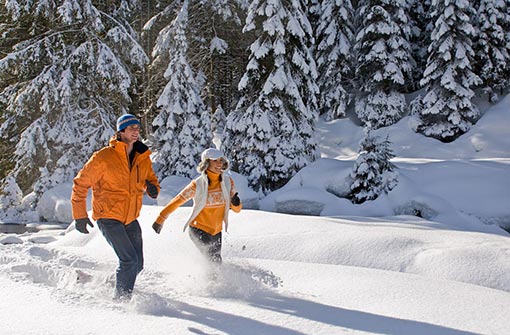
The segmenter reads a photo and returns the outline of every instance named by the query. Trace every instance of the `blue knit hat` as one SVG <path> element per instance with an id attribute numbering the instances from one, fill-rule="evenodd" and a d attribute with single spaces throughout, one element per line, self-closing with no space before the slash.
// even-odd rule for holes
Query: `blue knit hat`
<path id="1" fill-rule="evenodd" d="M 116 128 L 117 126 L 117 131 L 121 131 L 127 127 L 131 125 L 140 125 L 140 122 L 136 116 L 131 114 L 125 114 L 118 118 L 117 121 Z"/>

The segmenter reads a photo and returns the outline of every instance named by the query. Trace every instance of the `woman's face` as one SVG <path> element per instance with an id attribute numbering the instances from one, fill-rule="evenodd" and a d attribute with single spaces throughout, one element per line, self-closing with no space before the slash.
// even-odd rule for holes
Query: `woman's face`
<path id="1" fill-rule="evenodd" d="M 209 171 L 215 173 L 221 173 L 223 170 L 224 165 L 224 161 L 223 158 L 220 158 L 216 160 L 209 159 L 209 165 L 207 169 Z"/>

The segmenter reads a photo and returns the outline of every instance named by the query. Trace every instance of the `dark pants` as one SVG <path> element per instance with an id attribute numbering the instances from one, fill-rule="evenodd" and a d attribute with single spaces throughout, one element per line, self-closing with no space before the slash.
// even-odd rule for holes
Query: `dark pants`
<path id="1" fill-rule="evenodd" d="M 143 268 L 143 250 L 141 229 L 137 219 L 126 226 L 120 221 L 109 219 L 99 219 L 97 222 L 100 230 L 108 242 L 114 250 L 119 260 L 119 265 L 116 271 L 116 297 L 130 297 L 133 290 L 136 278 L 138 274 Z"/>
<path id="2" fill-rule="evenodd" d="M 215 263 L 221 263 L 222 261 L 221 253 L 222 241 L 222 234 L 221 232 L 213 236 L 200 229 L 190 226 L 189 229 L 190 238 L 203 254 L 207 256 L 209 260 Z"/>

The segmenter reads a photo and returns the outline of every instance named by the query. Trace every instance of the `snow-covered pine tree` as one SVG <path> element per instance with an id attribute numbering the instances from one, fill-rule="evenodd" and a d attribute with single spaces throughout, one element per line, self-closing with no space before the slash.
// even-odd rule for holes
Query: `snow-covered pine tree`
<path id="1" fill-rule="evenodd" d="M 114 4 L 96 6 L 91 0 L 43 1 L 12 0 L 1 4 L 0 34 L 9 48 L 2 47 L 8 53 L 0 61 L 0 107 L 2 111 L 0 131 L 3 152 L 9 152 L 11 162 L 6 176 L 14 178 L 24 195 L 35 192 L 32 205 L 36 204 L 42 192 L 60 183 L 70 181 L 85 162 L 93 151 L 106 144 L 108 139 L 114 132 L 115 119 L 121 114 L 129 111 L 137 85 L 135 73 L 142 73 L 148 59 L 128 22 L 130 15 L 136 12 L 138 1 L 124 0 Z"/>
<path id="2" fill-rule="evenodd" d="M 431 0 L 410 0 L 409 17 L 410 33 L 411 31 L 410 39 L 412 54 L 412 56 L 416 63 L 416 66 L 412 69 L 413 79 L 406 86 L 406 91 L 411 92 L 420 89 L 420 85 L 419 84 L 425 70 L 427 61 L 427 49 L 430 44 L 430 37 L 432 29 L 430 14 L 430 10 Z"/>
<path id="3" fill-rule="evenodd" d="M 452 141 L 469 130 L 471 126 L 479 117 L 479 110 L 472 101 L 474 94 L 472 87 L 481 84 L 481 79 L 471 70 L 474 56 L 472 45 L 475 31 L 470 21 L 473 10 L 469 1 L 465 0 L 432 0 L 431 14 L 434 27 L 431 37 L 431 43 L 428 49 L 428 57 L 427 66 L 421 84 L 427 92 L 422 101 L 423 107 L 417 115 L 415 129 L 419 132 L 427 136 L 446 142 Z"/>
<path id="4" fill-rule="evenodd" d="M 215 112 L 214 113 L 212 119 L 212 129 L 213 133 L 217 133 L 221 136 L 223 133 L 225 128 L 226 122 L 226 117 L 225 112 L 222 106 L 218 105 Z"/>
<path id="5" fill-rule="evenodd" d="M 225 111 L 221 105 L 217 105 L 214 113 L 212 113 L 210 107 L 208 110 L 209 114 L 212 114 L 211 125 L 212 132 L 213 136 L 212 143 L 213 141 L 215 147 L 221 148 L 225 130 L 226 124 L 226 115 Z"/>
<path id="6" fill-rule="evenodd" d="M 309 20 L 312 27 L 312 30 L 315 31 L 319 22 L 318 22 L 321 15 L 321 11 L 322 1 L 324 0 L 308 0 L 308 4 L 305 9 L 306 10 L 306 14 Z"/>
<path id="7" fill-rule="evenodd" d="M 16 181 L 12 175 L 8 175 L 2 182 L 1 188 L 3 196 L 0 197 L 0 213 L 3 220 L 16 220 L 19 216 L 19 211 L 21 207 L 22 209 L 23 194 Z"/>
<path id="8" fill-rule="evenodd" d="M 188 46 L 187 61 L 194 72 L 196 81 L 199 74 L 203 74 L 205 79 L 204 85 L 200 86 L 202 100 L 213 115 L 218 105 L 221 105 L 226 113 L 234 109 L 239 97 L 237 85 L 244 72 L 248 56 L 247 51 L 249 43 L 242 31 L 242 23 L 246 14 L 247 0 L 188 0 L 188 20 L 186 32 Z M 182 0 L 158 1 L 154 5 L 146 4 L 150 19 L 144 25 L 142 35 L 148 46 L 147 50 L 154 50 L 157 42 L 156 36 L 160 36 L 160 31 L 171 24 L 182 6 Z M 145 91 L 146 113 L 150 122 L 160 113 L 157 104 L 161 90 L 167 82 L 163 75 L 169 62 L 168 53 L 159 53 L 152 61 L 147 73 L 146 87 Z"/>
<path id="9" fill-rule="evenodd" d="M 190 178 L 196 175 L 196 167 L 200 160 L 200 153 L 212 145 L 212 137 L 210 116 L 200 96 L 201 88 L 187 59 L 188 43 L 186 32 L 188 21 L 189 0 L 184 0 L 177 16 L 171 24 L 162 30 L 160 35 L 157 39 L 153 55 L 157 56 L 162 53 L 167 53 L 169 57 L 169 62 L 164 76 L 168 81 L 159 98 L 157 104 L 160 109 L 159 113 L 152 123 L 155 128 L 154 134 L 155 150 L 154 159 L 158 166 L 157 173 L 160 179 L 170 175 L 178 175 Z"/>
<path id="10" fill-rule="evenodd" d="M 235 108 L 239 97 L 237 86 L 244 72 L 248 56 L 247 51 L 250 42 L 242 31 L 242 23 L 246 14 L 247 0 L 194 0 L 190 2 L 188 31 L 190 36 L 188 56 L 190 64 L 195 71 L 202 71 L 208 80 L 203 93 L 204 102 L 208 105 L 212 113 L 215 113 L 217 106 L 221 105 L 227 113 Z"/>
<path id="11" fill-rule="evenodd" d="M 368 200 L 373 200 L 383 193 L 387 193 L 393 189 L 398 183 L 398 174 L 395 170 L 396 166 L 390 161 L 394 156 L 390 147 L 391 144 L 387 136 L 382 142 L 378 137 L 373 135 L 371 130 L 366 130 L 366 135 L 360 144 L 360 152 L 351 173 L 352 180 L 350 198 L 353 203 L 362 203 Z"/>
<path id="12" fill-rule="evenodd" d="M 475 40 L 475 44 L 473 48 L 475 52 L 475 70 L 482 80 L 482 86 L 483 90 L 489 97 L 489 101 L 496 103 L 499 99 L 499 95 L 503 93 L 510 85 L 507 70 L 510 66 L 510 41 L 507 39 L 508 29 L 510 29 L 510 15 L 508 12 L 509 1 L 503 0 L 480 0 L 477 4 L 476 24 L 478 29 Z"/>
<path id="13" fill-rule="evenodd" d="M 502 23 L 502 27 L 504 28 L 505 36 L 505 38 L 507 45 L 510 45 L 510 20 L 509 20 L 506 22 Z M 506 0 L 506 13 L 507 17 L 510 17 L 510 1 Z M 507 64 L 506 73 L 506 78 L 510 78 L 510 64 Z"/>
<path id="14" fill-rule="evenodd" d="M 370 123 L 372 127 L 377 128 L 393 124 L 401 118 L 406 110 L 406 102 L 403 92 L 406 84 L 412 76 L 414 61 L 411 56 L 409 20 L 407 16 L 407 0 L 362 0 L 358 15 L 360 21 L 359 32 L 356 37 L 355 48 L 357 57 L 356 78 L 358 82 L 359 92 L 355 99 L 355 111 L 362 123 L 366 125 Z"/>
<path id="15" fill-rule="evenodd" d="M 352 70 L 353 66 L 352 51 L 352 43 L 354 38 L 353 27 L 353 18 L 354 10 L 350 0 L 323 0 L 320 7 L 320 13 L 316 28 L 317 44 L 316 58 L 318 69 L 318 79 L 320 95 L 319 100 L 319 107 L 320 113 L 325 115 L 326 120 L 330 120 L 338 118 L 345 117 L 346 108 L 350 100 L 349 89 L 349 79 L 353 77 Z"/>
<path id="16" fill-rule="evenodd" d="M 150 64 L 146 68 L 142 89 L 142 100 L 146 126 L 150 128 L 153 121 L 159 112 L 157 104 L 162 89 L 167 84 L 167 80 L 163 77 L 169 62 L 169 56 L 167 52 L 156 52 L 155 50 L 162 47 L 156 45 L 160 36 L 162 31 L 170 25 L 175 19 L 182 5 L 182 0 L 169 0 L 171 1 L 159 2 L 147 1 L 142 3 L 142 11 L 145 14 L 141 20 L 143 24 L 140 35 L 143 42 L 144 48 L 150 57 Z M 152 129 L 149 129 L 150 135 L 152 135 Z M 165 46 L 167 50 L 169 46 Z"/>
<path id="17" fill-rule="evenodd" d="M 226 133 L 222 146 L 232 160 L 234 169 L 247 176 L 251 186 L 264 192 L 280 187 L 309 162 L 318 158 L 318 151 L 314 133 L 318 115 L 316 97 L 318 90 L 315 80 L 317 75 L 315 63 L 308 48 L 313 38 L 310 24 L 304 12 L 305 1 L 279 1 L 254 0 L 250 3 L 244 31 L 249 32 L 255 30 L 257 38 L 250 47 L 251 53 L 245 73 L 239 85 L 242 95 L 235 111 L 231 112 L 227 118 Z"/>

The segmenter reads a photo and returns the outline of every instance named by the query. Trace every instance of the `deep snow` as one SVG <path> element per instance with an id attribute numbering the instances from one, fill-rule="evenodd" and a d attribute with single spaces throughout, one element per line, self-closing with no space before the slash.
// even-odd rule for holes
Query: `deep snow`
<path id="1" fill-rule="evenodd" d="M 164 204 L 188 181 L 181 178 L 170 178 L 162 182 L 164 191 L 157 203 L 147 199 L 140 218 L 144 237 L 145 267 L 136 284 L 133 300 L 128 303 L 112 302 L 116 257 L 96 227 L 87 235 L 79 234 L 71 225 L 65 232 L 50 225 L 32 224 L 42 230 L 37 233 L 0 236 L 0 275 L 0 321 L 2 334 L 250 334 L 509 334 L 508 314 L 510 303 L 510 253 L 509 234 L 496 225 L 510 225 L 510 99 L 508 95 L 502 102 L 491 108 L 471 131 L 453 143 L 445 144 L 413 133 L 409 128 L 412 119 L 407 117 L 397 124 L 377 131 L 381 136 L 390 135 L 400 176 L 398 187 L 375 201 L 356 206 L 340 196 L 347 190 L 346 178 L 352 166 L 363 131 L 347 120 L 320 123 L 319 133 L 323 158 L 300 172 L 284 188 L 261 199 L 247 187 L 242 176 L 233 174 L 243 201 L 249 208 L 238 214 L 232 213 L 228 232 L 224 237 L 224 264 L 216 280 L 210 280 L 214 270 L 207 265 L 181 228 L 191 208 L 183 206 L 170 216 L 161 234 L 155 234 L 150 227 Z M 69 221 L 69 184 L 47 192 L 39 212 L 50 221 Z M 291 215 L 283 213 L 315 214 L 315 216 Z M 419 211 L 422 217 L 413 216 Z"/>

